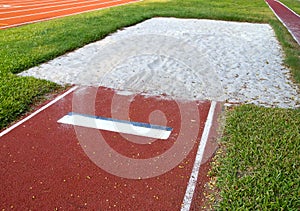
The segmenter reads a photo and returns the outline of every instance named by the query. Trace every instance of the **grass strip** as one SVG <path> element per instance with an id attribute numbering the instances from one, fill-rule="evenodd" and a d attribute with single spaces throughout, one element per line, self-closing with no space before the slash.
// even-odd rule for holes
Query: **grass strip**
<path id="1" fill-rule="evenodd" d="M 1 101 L 0 108 L 0 128 L 3 128 L 29 110 L 31 105 L 36 101 L 41 101 L 39 100 L 45 99 L 45 94 L 53 92 L 59 88 L 57 84 L 42 80 L 38 80 L 32 77 L 17 77 L 10 73 L 6 74 L 1 74 L 0 77 L 0 103 Z"/>
<path id="2" fill-rule="evenodd" d="M 248 105 L 243 105 L 227 113 L 227 122 L 224 136 L 221 142 L 222 147 L 216 158 L 216 162 L 213 168 L 214 176 L 217 176 L 217 186 L 220 191 L 221 200 L 216 208 L 220 210 L 298 210 L 300 206 L 300 160 L 299 156 L 300 148 L 300 109 L 296 110 L 274 109 L 264 108 Z"/>

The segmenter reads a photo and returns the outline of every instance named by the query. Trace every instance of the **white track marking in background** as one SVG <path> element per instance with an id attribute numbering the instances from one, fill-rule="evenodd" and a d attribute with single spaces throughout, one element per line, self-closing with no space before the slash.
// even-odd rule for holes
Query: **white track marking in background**
<path id="1" fill-rule="evenodd" d="M 26 17 L 39 15 L 52 13 L 59 12 L 63 11 L 76 9 L 81 8 L 83 8 L 91 6 L 102 5 L 104 4 L 118 2 L 123 0 L 116 0 L 118 1 L 106 2 L 95 4 L 88 5 L 82 6 L 73 7 L 67 8 L 56 10 L 49 11 L 45 12 L 34 13 L 32 14 L 16 16 L 4 18 L 1 18 L 0 20 L 8 20 L 13 19 Z M 97 9 L 92 9 L 95 10 Z M 77 13 L 72 13 L 75 14 Z M 84 12 L 86 12 L 85 10 Z"/>
<path id="2" fill-rule="evenodd" d="M 12 11 L 6 12 L 1 12 L 0 14 L 4 14 L 9 13 L 9 14 L 21 12 L 25 11 L 25 12 L 34 10 L 38 10 L 50 8 L 54 8 L 64 6 L 69 6 L 68 9 L 72 9 L 73 7 L 71 6 L 79 4 L 84 4 L 86 5 L 82 7 L 90 6 L 92 6 L 87 3 L 94 2 L 98 2 L 98 0 L 91 0 L 93 1 L 85 2 L 79 2 L 71 3 L 61 4 L 50 6 L 44 6 L 32 8 L 25 9 Z M 109 1 L 105 2 L 101 2 L 101 4 L 109 3 L 113 3 L 116 1 Z M 34 14 L 30 14 L 30 15 L 39 14 L 37 13 L 32 13 Z M 52 10 L 55 11 L 59 11 L 57 10 Z M 18 17 L 20 16 L 16 16 L 14 17 Z M 51 12 L 53 11 L 48 11 Z M 75 8 L 77 8 L 76 6 Z"/>

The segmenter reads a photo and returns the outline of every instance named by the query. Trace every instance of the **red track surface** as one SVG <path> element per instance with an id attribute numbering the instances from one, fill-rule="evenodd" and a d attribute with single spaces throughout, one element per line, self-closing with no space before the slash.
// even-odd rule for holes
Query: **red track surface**
<path id="1" fill-rule="evenodd" d="M 100 210 L 180 210 L 190 177 L 199 143 L 210 106 L 210 102 L 178 102 L 156 98 L 148 98 L 138 95 L 133 99 L 129 96 L 121 96 L 108 88 L 79 88 L 81 89 L 68 95 L 53 105 L 42 111 L 30 119 L 0 138 L 0 208 L 6 210 L 12 208 L 19 210 L 74 210 L 79 209 Z M 86 149 L 93 145 L 93 137 L 95 133 L 101 133 L 108 145 L 118 153 L 130 158 L 143 160 L 153 157 L 162 155 L 178 141 L 180 136 L 185 137 L 183 142 L 192 144 L 191 151 L 183 146 L 180 152 L 174 154 L 174 159 L 183 152 L 185 158 L 170 170 L 158 176 L 147 178 L 129 179 L 111 174 L 97 166 L 88 156 Z M 140 122 L 149 122 L 150 115 L 152 124 L 166 124 L 174 129 L 167 141 L 157 140 L 149 144 L 139 144 L 129 141 L 140 137 L 122 136 L 117 133 L 60 124 L 56 121 L 71 111 L 107 117 L 115 117 Z M 208 181 L 207 174 L 209 166 L 209 160 L 215 149 L 214 138 L 210 138 L 205 150 L 203 163 L 200 168 L 200 174 L 191 206 L 191 210 L 198 210 L 203 198 L 203 186 Z M 113 158 L 109 158 L 110 165 L 118 165 L 126 175 L 127 163 L 115 164 Z M 166 122 L 153 113 L 156 109 L 164 113 Z M 93 156 L 97 157 L 102 149 L 95 144 Z M 121 103 L 130 103 L 129 114 Z M 172 159 L 165 159 L 165 165 L 172 163 Z M 112 99 L 117 100 L 116 106 L 112 106 Z M 82 137 L 88 146 L 79 141 Z M 143 142 L 154 140 L 143 138 Z M 199 113 L 199 121 L 194 119 Z M 143 170 L 147 171 L 146 164 Z M 216 121 L 216 114 L 213 121 Z M 184 127 L 185 134 L 182 133 Z"/>
<path id="2" fill-rule="evenodd" d="M 0 29 L 4 29 L 7 28 L 40 21 L 45 20 L 77 14 L 89 11 L 98 10 L 104 8 L 135 2 L 140 0 L 65 0 L 49 0 L 39 1 L 35 0 L 13 1 L 2 0 L 0 3 Z"/>
<path id="3" fill-rule="evenodd" d="M 300 16 L 292 11 L 281 3 L 280 1 L 272 0 L 265 0 L 278 18 L 286 27 L 292 35 L 299 45 L 300 45 Z"/>

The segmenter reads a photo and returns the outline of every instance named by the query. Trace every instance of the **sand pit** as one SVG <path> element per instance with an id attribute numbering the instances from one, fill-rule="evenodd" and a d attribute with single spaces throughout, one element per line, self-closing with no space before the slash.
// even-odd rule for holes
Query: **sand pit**
<path id="1" fill-rule="evenodd" d="M 294 108 L 300 105 L 296 86 L 291 82 L 289 71 L 283 64 L 283 53 L 271 27 L 266 24 L 258 24 L 205 20 L 166 18 L 153 18 L 137 25 L 121 30 L 100 41 L 88 45 L 82 48 L 41 65 L 30 69 L 19 75 L 26 76 L 32 76 L 53 81 L 60 84 L 72 84 L 102 86 L 150 95 L 161 95 L 173 97 L 177 99 L 204 99 L 224 101 L 231 103 L 251 103 L 271 107 Z"/>

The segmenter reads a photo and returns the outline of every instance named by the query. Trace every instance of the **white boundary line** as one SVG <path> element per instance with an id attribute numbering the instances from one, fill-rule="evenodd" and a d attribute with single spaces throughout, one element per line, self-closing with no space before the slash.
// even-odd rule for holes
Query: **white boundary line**
<path id="1" fill-rule="evenodd" d="M 284 22 L 277 14 L 266 0 L 265 1 L 266 3 L 272 11 L 277 18 L 285 27 L 289 32 L 295 41 L 300 45 L 300 40 L 297 39 Z M 289 10 L 288 6 L 287 9 Z M 274 2 L 279 2 L 277 1 L 276 1 Z"/>
<path id="2" fill-rule="evenodd" d="M 52 1 L 46 0 L 42 0 L 44 1 L 26 1 L 12 2 L 8 3 L 13 6 L 24 7 L 26 7 L 30 5 L 39 5 L 54 4 L 54 2 Z M 61 0 L 56 0 L 55 2 L 60 3 L 65 2 Z M 77 1 L 75 0 L 68 0 L 71 1 Z M 0 4 L 1 6 L 1 2 Z"/>
<path id="3" fill-rule="evenodd" d="M 17 6 L 13 6 L 9 8 L 5 8 L 8 9 L 22 8 L 21 9 L 21 10 L 5 11 L 0 13 L 0 14 L 11 13 L 9 12 L 14 13 L 19 11 L 23 11 L 32 10 L 33 8 L 30 7 L 36 7 L 33 9 L 41 8 L 42 7 L 38 7 L 36 6 L 40 6 L 54 5 L 64 3 L 68 4 L 66 3 L 70 2 L 79 2 L 75 0 L 67 0 L 69 1 L 62 2 L 58 1 L 60 2 L 54 3 L 55 2 L 49 3 L 49 1 L 44 2 L 46 3 L 32 4 L 25 4 L 24 2 L 24 6 L 20 4 Z M 26 9 L 26 8 L 30 8 L 31 9 Z M 1 10 L 1 6 L 0 8 Z M 2 8 L 3 10 L 3 7 Z"/>
<path id="4" fill-rule="evenodd" d="M 78 86 L 74 86 L 76 87 L 73 87 L 63 94 L 59 96 L 50 102 L 34 112 L 25 118 L 8 128 L 0 133 L 0 137 L 1 137 L 8 133 L 14 129 L 30 119 L 39 113 L 52 105 L 66 96 L 78 88 Z"/>
<path id="5" fill-rule="evenodd" d="M 83 14 L 83 13 L 95 11 L 105 9 L 119 6 L 124 5 L 135 3 L 142 1 L 144 0 L 132 0 L 134 1 L 124 3 L 111 6 L 104 7 L 96 9 L 88 10 L 86 10 L 82 12 L 73 13 L 65 15 L 57 16 L 49 18 L 42 19 L 31 21 L 24 22 L 15 24 L 11 24 L 7 26 L 1 27 L 0 25 L 0 29 L 4 29 L 11 28 L 18 26 L 34 23 L 36 23 L 44 21 L 52 20 L 58 18 L 66 17 L 74 15 Z"/>
<path id="6" fill-rule="evenodd" d="M 217 103 L 216 101 L 212 101 L 203 132 L 198 149 L 193 167 L 192 171 L 183 201 L 181 211 L 189 211 L 192 202 L 195 189 L 196 188 L 199 171 L 201 164 L 206 144 L 208 140 L 209 133 L 212 125 L 214 115 L 216 108 Z"/>
<path id="7" fill-rule="evenodd" d="M 32 8 L 25 9 L 19 10 L 10 11 L 6 12 L 0 12 L 0 14 L 5 14 L 10 13 L 8 14 L 22 12 L 27 11 L 25 12 L 29 11 L 38 10 L 42 9 L 53 8 L 65 6 L 69 6 L 71 7 L 67 9 L 71 9 L 74 7 L 72 7 L 73 5 L 84 4 L 87 6 L 90 6 L 89 3 L 94 2 L 100 2 L 97 0 L 93 0 L 89 1 L 79 1 L 81 2 L 75 1 L 65 1 L 68 2 L 75 2 L 73 3 L 68 3 L 60 4 L 62 3 L 57 4 L 51 3 L 52 6 L 43 6 Z M 114 0 L 110 0 L 112 1 L 101 2 L 101 4 L 110 3 L 116 2 Z M 39 13 L 33 13 L 35 14 L 30 14 L 32 15 L 37 14 Z M 16 17 L 21 17 L 19 16 L 13 16 Z M 56 11 L 58 10 L 54 10 L 52 11 Z M 41 5 L 43 5 L 42 3 Z M 94 5 L 93 3 L 92 5 Z"/>
<path id="8" fill-rule="evenodd" d="M 274 0 L 279 3 L 285 7 L 293 13 L 300 18 L 300 15 L 298 14 L 287 6 L 283 3 L 277 0 Z"/>
<path id="9" fill-rule="evenodd" d="M 36 5 L 43 4 L 43 2 L 46 4 L 52 4 L 54 3 L 49 3 L 49 0 L 46 0 L 42 1 L 29 1 L 31 2 L 25 1 L 13 2 L 9 2 L 9 5 L 12 6 L 7 9 L 12 8 L 12 9 L 18 7 L 23 7 L 27 5 Z M 63 2 L 58 0 L 57 0 L 57 2 Z M 0 5 L 4 5 L 1 3 L 0 1 Z M 75 1 L 77 0 L 72 0 Z"/>
<path id="10" fill-rule="evenodd" d="M 46 14 L 59 12 L 64 11 L 76 9 L 79 9 L 92 6 L 96 6 L 105 4 L 116 3 L 124 0 L 111 0 L 113 1 L 104 2 L 93 4 L 81 6 L 77 6 L 68 8 L 53 10 L 44 12 L 40 12 L 31 14 L 22 15 L 9 17 L 5 18 L 1 18 L 0 20 L 8 20 L 21 18 L 26 17 L 40 15 Z"/>

